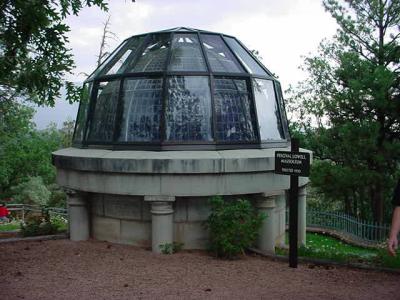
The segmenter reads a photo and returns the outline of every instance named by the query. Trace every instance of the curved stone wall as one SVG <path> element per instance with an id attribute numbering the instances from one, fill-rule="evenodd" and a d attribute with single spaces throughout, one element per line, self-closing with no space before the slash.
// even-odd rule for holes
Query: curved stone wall
<path id="1" fill-rule="evenodd" d="M 179 151 L 161 152 L 139 151 L 116 151 L 68 148 L 53 152 L 53 162 L 57 169 L 57 183 L 67 188 L 88 192 L 127 195 L 158 195 L 181 196 L 201 196 L 249 194 L 287 190 L 289 186 L 289 176 L 274 174 L 274 155 L 275 151 L 289 150 L 285 148 L 212 151 Z M 300 186 L 306 185 L 309 179 L 300 177 Z"/>
<path id="2" fill-rule="evenodd" d="M 125 244 L 129 244 L 142 247 L 151 247 L 151 205 L 147 202 L 143 201 L 143 197 L 126 196 L 103 194 L 91 194 L 89 198 L 90 203 L 91 235 L 94 239 Z M 208 197 L 177 197 L 173 206 L 173 229 L 174 241 L 181 243 L 185 249 L 206 249 L 208 241 L 208 233 L 204 224 L 210 212 L 208 201 Z M 276 201 L 276 208 L 274 212 L 276 221 L 275 236 L 275 243 L 280 244 L 284 243 L 285 224 L 285 198 L 283 193 Z M 249 200 L 255 203 L 254 197 L 250 194 L 245 197 L 241 197 Z M 232 200 L 237 197 L 230 196 Z"/>

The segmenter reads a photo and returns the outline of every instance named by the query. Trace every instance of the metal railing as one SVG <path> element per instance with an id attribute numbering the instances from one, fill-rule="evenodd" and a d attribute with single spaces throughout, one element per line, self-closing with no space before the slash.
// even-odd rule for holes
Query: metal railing
<path id="1" fill-rule="evenodd" d="M 368 221 L 353 217 L 344 213 L 338 212 L 330 212 L 314 210 L 307 210 L 306 215 L 306 223 L 307 228 L 316 228 L 332 230 L 343 235 L 352 240 L 374 244 L 382 242 L 386 240 L 389 234 L 390 228 L 390 224 L 379 224 L 372 221 Z M 288 212 L 287 210 L 286 220 L 288 223 Z"/>
<path id="2" fill-rule="evenodd" d="M 32 212 L 41 213 L 47 210 L 50 215 L 50 216 L 59 215 L 64 217 L 68 217 L 68 210 L 64 208 L 47 207 L 38 205 L 18 204 L 7 204 L 7 209 L 11 212 L 16 212 L 17 218 L 23 221 L 25 221 L 25 216 L 26 218 L 27 213 Z"/>

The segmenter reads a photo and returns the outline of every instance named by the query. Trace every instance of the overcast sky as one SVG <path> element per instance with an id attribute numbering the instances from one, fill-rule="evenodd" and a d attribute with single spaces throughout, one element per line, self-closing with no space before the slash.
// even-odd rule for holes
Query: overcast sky
<path id="1" fill-rule="evenodd" d="M 111 18 L 110 30 L 117 35 L 118 40 L 109 40 L 109 52 L 126 38 L 133 35 L 175 27 L 189 27 L 224 33 L 235 36 L 240 40 L 250 49 L 258 50 L 263 62 L 268 69 L 279 76 L 283 89 L 303 79 L 305 75 L 298 68 L 302 62 L 302 56 L 315 52 L 320 41 L 324 38 L 329 38 L 334 34 L 337 27 L 333 19 L 324 10 L 320 0 L 136 0 L 135 4 L 129 0 L 111 0 L 109 7 L 109 12 L 105 13 L 96 8 L 86 8 L 82 10 L 78 17 L 68 17 L 67 22 L 71 29 L 69 36 L 70 44 L 76 63 L 75 73 L 67 78 L 76 82 L 83 82 L 86 78 L 85 74 L 91 73 L 95 68 L 104 22 L 110 14 Z M 60 125 L 67 118 L 75 119 L 76 115 L 77 105 L 71 106 L 60 101 L 54 109 L 39 108 L 35 120 L 39 128 L 44 128 L 50 121 L 54 121 Z"/>

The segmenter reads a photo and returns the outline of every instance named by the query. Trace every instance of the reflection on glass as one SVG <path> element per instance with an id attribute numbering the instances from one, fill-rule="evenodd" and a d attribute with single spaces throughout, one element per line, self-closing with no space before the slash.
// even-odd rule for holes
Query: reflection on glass
<path id="1" fill-rule="evenodd" d="M 212 71 L 217 72 L 224 72 L 237 73 L 244 72 L 240 65 L 235 58 L 219 35 L 210 35 L 202 34 L 201 36 L 204 48 L 206 52 Z"/>
<path id="2" fill-rule="evenodd" d="M 117 106 L 120 81 L 100 82 L 98 89 L 96 102 L 93 115 L 90 126 L 89 138 L 88 139 L 92 141 L 100 141 L 109 142 L 113 140 L 114 126 Z"/>
<path id="3" fill-rule="evenodd" d="M 90 97 L 92 89 L 92 83 L 86 83 L 83 87 L 81 99 L 80 103 L 77 117 L 76 124 L 73 141 L 75 142 L 79 142 L 83 140 L 83 136 L 85 124 L 87 117 L 90 99 Z"/>
<path id="4" fill-rule="evenodd" d="M 228 37 L 224 37 L 226 41 L 229 45 L 232 50 L 240 60 L 241 62 L 245 67 L 248 72 L 254 74 L 267 76 L 267 74 L 260 66 L 253 57 L 247 53 L 247 52 L 234 38 Z"/>
<path id="5" fill-rule="evenodd" d="M 165 64 L 170 44 L 170 34 L 159 34 L 157 35 L 152 35 L 146 44 L 144 52 L 140 56 L 137 62 L 132 71 L 135 72 L 148 72 L 163 71 L 165 68 Z"/>
<path id="6" fill-rule="evenodd" d="M 170 64 L 169 69 L 173 71 L 207 71 L 204 59 L 201 51 L 200 46 L 197 35 L 193 34 L 175 34 L 173 39 L 171 52 L 172 51 Z"/>
<path id="7" fill-rule="evenodd" d="M 123 103 L 124 107 L 120 135 L 118 140 L 123 142 L 134 141 L 155 141 L 160 140 L 160 118 L 162 106 L 161 102 L 162 96 L 162 79 L 129 79 L 124 82 L 123 89 Z"/>
<path id="8" fill-rule="evenodd" d="M 103 74 L 106 72 L 107 75 L 123 73 L 128 66 L 133 60 L 138 49 L 143 41 L 143 37 L 139 37 L 137 38 L 133 38 L 129 40 L 126 44 L 113 58 L 104 68 Z"/>
<path id="9" fill-rule="evenodd" d="M 217 130 L 216 135 L 218 140 L 223 141 L 254 141 L 255 137 L 251 114 L 247 85 L 245 80 L 224 78 L 220 79 L 215 78 L 215 103 Z"/>
<path id="10" fill-rule="evenodd" d="M 256 101 L 257 113 L 261 140 L 277 140 L 284 139 L 284 135 L 281 122 L 278 105 L 275 96 L 273 81 L 269 80 L 255 79 L 253 81 L 255 101 Z"/>
<path id="11" fill-rule="evenodd" d="M 177 76 L 168 78 L 168 98 L 166 116 L 166 139 L 172 141 L 211 141 L 211 102 L 210 89 L 208 77 L 192 76 Z"/>
<path id="12" fill-rule="evenodd" d="M 126 45 L 127 41 L 125 40 L 124 42 L 120 44 L 116 50 L 109 56 L 107 58 L 95 71 L 87 80 L 88 81 L 89 81 L 95 77 L 99 76 L 100 74 L 103 70 L 110 62 L 115 57 L 117 53 L 119 53 L 122 48 Z"/>

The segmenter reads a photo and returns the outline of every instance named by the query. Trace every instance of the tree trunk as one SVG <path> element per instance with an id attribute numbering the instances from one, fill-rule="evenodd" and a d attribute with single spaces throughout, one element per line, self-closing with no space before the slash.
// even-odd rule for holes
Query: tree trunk
<path id="1" fill-rule="evenodd" d="M 358 199 L 357 194 L 360 195 L 356 192 L 353 192 L 353 216 L 357 217 L 357 218 L 359 217 L 358 210 L 358 202 L 357 204 Z"/>
<path id="2" fill-rule="evenodd" d="M 364 220 L 368 219 L 368 215 L 367 211 L 368 207 L 368 203 L 366 201 L 367 197 L 366 196 L 366 191 L 363 187 L 360 191 L 360 218 Z"/>
<path id="3" fill-rule="evenodd" d="M 345 213 L 349 215 L 353 214 L 352 213 L 351 204 L 351 199 L 346 193 L 345 198 Z"/>
<path id="4" fill-rule="evenodd" d="M 384 223 L 383 222 L 384 214 L 384 200 L 382 184 L 380 182 L 376 182 L 374 187 L 372 189 L 372 195 L 373 213 L 373 217 L 374 221 L 379 223 L 380 224 Z"/>

